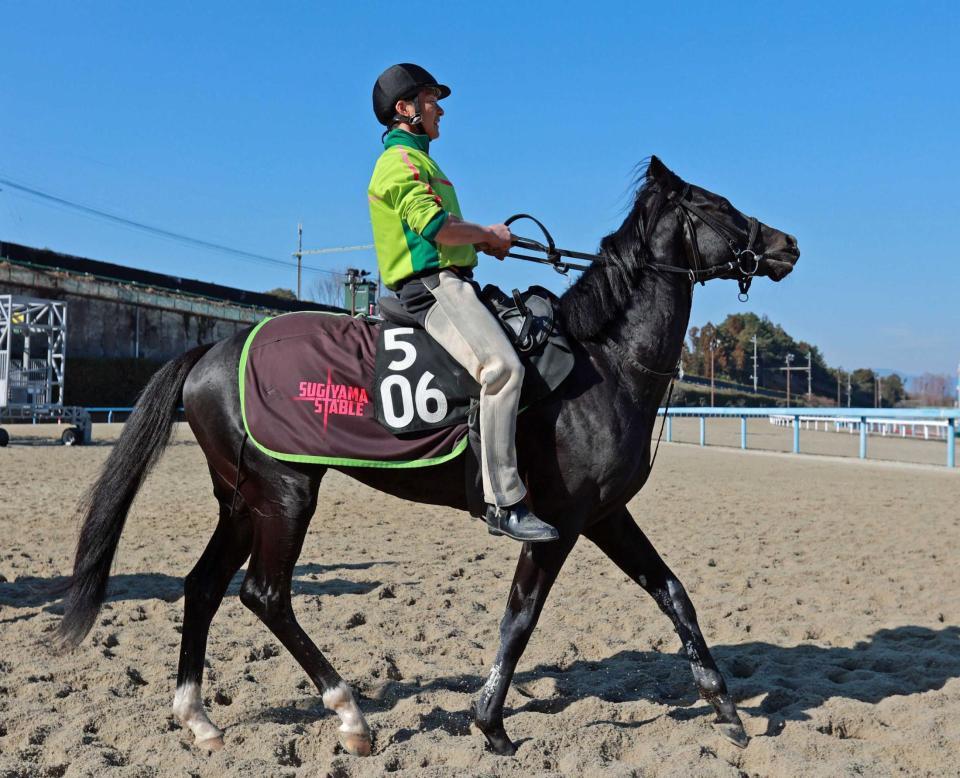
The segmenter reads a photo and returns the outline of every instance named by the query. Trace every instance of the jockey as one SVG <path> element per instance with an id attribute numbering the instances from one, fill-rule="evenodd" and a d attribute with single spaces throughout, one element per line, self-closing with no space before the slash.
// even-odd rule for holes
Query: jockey
<path id="1" fill-rule="evenodd" d="M 439 102 L 452 92 L 417 64 L 397 64 L 382 72 L 373 88 L 373 107 L 378 121 L 385 126 L 384 147 L 369 184 L 368 197 L 378 263 L 383 283 L 396 293 L 402 305 L 444 349 L 480 383 L 481 469 L 489 532 L 528 542 L 552 541 L 559 536 L 555 528 L 536 517 L 524 504 L 526 489 L 518 474 L 515 444 L 516 420 L 524 369 L 500 324 L 478 297 L 478 286 L 472 279 L 472 268 L 478 263 L 475 247 L 502 259 L 511 246 L 512 234 L 505 224 L 483 226 L 463 220 L 453 186 L 429 154 L 429 143 L 439 137 L 440 118 L 445 114 Z"/>

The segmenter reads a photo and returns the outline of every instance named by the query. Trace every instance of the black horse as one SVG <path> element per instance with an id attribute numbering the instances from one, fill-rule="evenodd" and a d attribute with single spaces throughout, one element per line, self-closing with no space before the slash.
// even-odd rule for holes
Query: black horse
<path id="1" fill-rule="evenodd" d="M 556 577 L 579 536 L 584 534 L 648 593 L 671 620 L 687 653 L 699 693 L 715 708 L 719 731 L 740 747 L 748 740 L 735 706 L 698 626 L 695 611 L 680 581 L 665 564 L 625 507 L 649 477 L 651 439 L 658 410 L 679 357 L 689 318 L 694 282 L 716 277 L 737 279 L 743 292 L 755 274 L 779 280 L 790 272 L 799 255 L 795 238 L 745 216 L 723 198 L 683 181 L 653 157 L 642 176 L 632 209 L 619 229 L 602 240 L 601 257 L 561 298 L 561 323 L 575 345 L 576 367 L 551 399 L 523 413 L 518 422 L 519 465 L 534 511 L 560 530 L 559 541 L 522 547 L 500 630 L 500 646 L 488 679 L 475 702 L 475 722 L 497 754 L 513 754 L 516 748 L 504 730 L 503 707 L 509 684 Z M 200 693 L 208 630 L 233 575 L 250 558 L 239 596 L 295 657 L 341 719 L 341 743 L 354 755 L 370 754 L 370 731 L 350 689 L 299 625 L 291 605 L 291 579 L 327 467 L 277 461 L 249 446 L 240 457 L 244 436 L 237 382 L 238 363 L 246 332 L 223 341 L 195 349 L 163 366 L 150 381 L 82 508 L 85 515 L 58 637 L 62 648 L 73 648 L 88 634 L 105 597 L 109 572 L 129 508 L 143 480 L 168 441 L 181 395 L 189 423 L 207 459 L 220 509 L 219 522 L 200 559 L 185 580 L 185 609 L 174 712 L 203 748 L 222 748 L 222 732 L 207 719 Z M 407 500 L 467 509 L 462 464 L 456 459 L 411 475 L 404 470 L 339 468 L 358 481 Z"/>

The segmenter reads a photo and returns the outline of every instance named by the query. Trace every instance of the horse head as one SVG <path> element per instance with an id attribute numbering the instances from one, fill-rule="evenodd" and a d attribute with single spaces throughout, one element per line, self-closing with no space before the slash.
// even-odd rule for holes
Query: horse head
<path id="1" fill-rule="evenodd" d="M 725 198 L 698 186 L 686 182 L 666 167 L 658 157 L 652 156 L 647 169 L 644 189 L 652 195 L 646 222 L 649 231 L 645 236 L 656 267 L 687 273 L 692 281 L 704 281 L 713 278 L 738 279 L 744 292 L 753 276 L 763 276 L 779 281 L 791 272 L 799 257 L 798 243 L 792 235 L 764 224 L 738 210 Z M 686 255 L 686 266 L 672 264 L 675 257 Z M 672 211 L 676 221 L 668 217 Z"/>

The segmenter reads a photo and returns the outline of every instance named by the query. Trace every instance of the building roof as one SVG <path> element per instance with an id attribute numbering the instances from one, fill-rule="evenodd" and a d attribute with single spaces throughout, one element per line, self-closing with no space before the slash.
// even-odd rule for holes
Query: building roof
<path id="1" fill-rule="evenodd" d="M 343 308 L 299 300 L 292 300 L 272 295 L 149 271 L 57 252 L 46 249 L 39 249 L 9 242 L 0 241 L 0 259 L 36 268 L 61 271 L 75 274 L 92 276 L 100 280 L 124 284 L 131 284 L 166 290 L 181 295 L 196 296 L 243 306 L 287 311 L 306 310 L 344 312 Z"/>

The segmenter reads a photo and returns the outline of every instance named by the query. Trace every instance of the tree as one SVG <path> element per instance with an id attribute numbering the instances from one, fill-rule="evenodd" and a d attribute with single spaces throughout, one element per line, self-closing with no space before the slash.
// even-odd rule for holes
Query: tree
<path id="1" fill-rule="evenodd" d="M 872 370 L 868 368 L 859 368 L 852 371 L 850 376 L 851 388 L 851 399 L 853 407 L 873 407 L 875 403 L 875 392 L 876 376 Z"/>
<path id="2" fill-rule="evenodd" d="M 751 386 L 753 371 L 753 337 L 757 338 L 758 370 L 758 384 L 763 387 L 784 391 L 786 386 L 786 375 L 780 368 L 784 366 L 786 354 L 793 353 L 796 357 L 794 366 L 805 367 L 806 355 L 811 354 L 813 394 L 835 396 L 835 374 L 831 372 L 818 348 L 803 341 L 796 341 L 779 326 L 752 313 L 730 314 L 718 325 L 709 322 L 701 328 L 691 328 L 689 332 L 689 355 L 685 360 L 685 369 L 694 375 L 709 376 L 709 345 L 711 338 L 717 341 L 714 363 L 716 376 Z M 806 391 L 806 376 L 794 374 L 792 381 L 799 394 Z"/>
<path id="3" fill-rule="evenodd" d="M 344 308 L 346 273 L 345 269 L 321 273 L 310 287 L 309 294 L 312 300 L 319 303 Z"/>
<path id="4" fill-rule="evenodd" d="M 265 292 L 265 294 L 289 300 L 296 300 L 296 295 L 292 289 L 278 287 Z"/>
<path id="5" fill-rule="evenodd" d="M 912 397 L 922 405 L 943 406 L 951 404 L 949 395 L 951 382 L 949 376 L 944 374 L 925 373 L 914 380 Z"/>
<path id="6" fill-rule="evenodd" d="M 907 395 L 902 378 L 898 374 L 894 373 L 882 378 L 881 394 L 884 407 L 893 407 L 904 401 Z"/>

